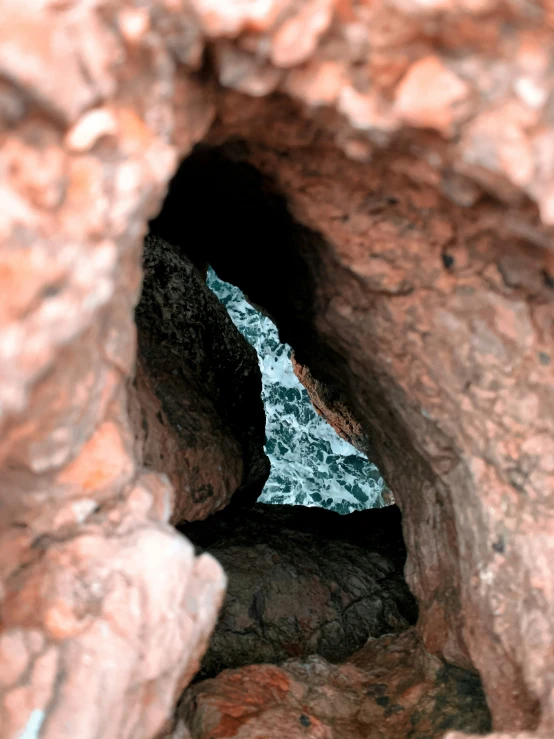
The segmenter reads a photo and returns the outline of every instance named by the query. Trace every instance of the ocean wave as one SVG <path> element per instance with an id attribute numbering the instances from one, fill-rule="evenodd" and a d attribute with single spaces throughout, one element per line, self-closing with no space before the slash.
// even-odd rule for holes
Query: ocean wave
<path id="1" fill-rule="evenodd" d="M 273 504 L 282 503 L 324 507 L 345 514 L 352 511 L 383 506 L 382 495 L 385 486 L 378 469 L 360 452 L 338 436 L 329 424 L 317 414 L 311 403 L 307 392 L 294 373 L 290 359 L 291 348 L 279 341 L 277 328 L 270 319 L 259 312 L 248 303 L 240 289 L 221 281 L 210 268 L 207 283 L 227 309 L 232 320 L 244 336 L 257 350 L 262 375 L 263 389 L 262 394 L 266 412 L 266 450 L 271 462 L 271 473 L 259 501 Z"/>

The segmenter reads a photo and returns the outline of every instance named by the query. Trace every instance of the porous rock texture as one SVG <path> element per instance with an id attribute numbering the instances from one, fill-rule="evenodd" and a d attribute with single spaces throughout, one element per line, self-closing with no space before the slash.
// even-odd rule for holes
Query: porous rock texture
<path id="1" fill-rule="evenodd" d="M 175 490 L 175 499 L 171 521 L 176 523 L 204 518 L 226 506 L 234 494 L 236 503 L 252 503 L 259 495 L 269 474 L 269 461 L 264 451 L 265 435 L 265 417 L 261 395 L 261 376 L 256 352 L 236 328 L 225 309 L 184 254 L 156 236 L 148 236 L 145 241 L 144 274 L 141 299 L 136 310 L 138 338 L 137 373 L 130 391 L 130 414 L 137 439 L 137 458 L 147 467 L 166 471 Z"/>
<path id="2" fill-rule="evenodd" d="M 392 507 L 376 517 L 373 510 L 343 516 L 324 509 L 313 511 L 301 507 L 259 504 L 250 510 L 237 513 L 229 509 L 200 523 L 181 529 L 191 541 L 214 556 L 223 567 L 228 577 L 227 593 L 210 645 L 202 663 L 200 676 L 214 676 L 223 669 L 259 662 L 278 663 L 290 657 L 306 657 L 317 654 L 333 662 L 340 662 L 364 645 L 368 638 L 405 630 L 417 617 L 417 607 L 403 577 L 403 544 L 398 509 Z M 371 534 L 378 528 L 385 556 L 380 552 L 379 539 Z"/>
<path id="3" fill-rule="evenodd" d="M 289 661 L 280 666 L 256 665 L 222 672 L 217 678 L 203 682 L 190 688 L 179 708 L 180 718 L 189 728 L 192 739 L 282 739 L 440 739 L 449 728 L 481 734 L 490 729 L 490 716 L 478 678 L 464 670 L 446 665 L 426 651 L 413 630 L 372 640 L 343 664 L 334 666 L 319 656 Z"/>
<path id="4" fill-rule="evenodd" d="M 158 204 L 175 163 L 175 149 L 168 136 L 172 126 L 174 61 L 158 34 L 143 48 L 134 34 L 145 13 L 118 2 L 101 9 L 96 3 L 23 3 L 7 1 L 0 8 L 0 116 L 2 120 L 0 198 L 0 732 L 1 738 L 82 739 L 144 739 L 154 736 L 171 713 L 176 697 L 195 673 L 222 600 L 225 580 L 221 567 L 209 556 L 195 558 L 192 546 L 167 523 L 172 511 L 172 491 L 163 475 L 143 471 L 134 459 L 125 385 L 135 362 L 134 309 L 141 283 L 141 243 L 146 220 Z M 190 98 L 182 143 L 203 133 L 205 116 Z M 183 81 L 181 91 L 194 97 L 194 88 Z"/>
<path id="5" fill-rule="evenodd" d="M 134 460 L 125 386 L 134 364 L 133 314 L 141 278 L 141 239 L 177 163 L 206 133 L 218 111 L 210 143 L 233 142 L 231 156 L 255 166 L 288 201 L 292 227 L 273 235 L 266 224 L 250 246 L 274 255 L 272 292 L 252 247 L 227 238 L 212 259 L 276 319 L 283 336 L 318 381 L 337 384 L 370 439 L 373 453 L 402 508 L 408 554 L 407 577 L 421 605 L 418 630 L 428 650 L 481 672 L 498 739 L 554 733 L 554 562 L 553 317 L 554 127 L 552 116 L 554 17 L 551 1 L 515 4 L 496 0 L 380 0 L 370 3 L 345 0 L 191 0 L 28 2 L 5 0 L 0 9 L 0 198 L 0 527 L 2 552 L 0 698 L 2 736 L 139 739 L 153 735 L 197 663 L 221 596 L 224 575 L 208 556 L 195 560 L 187 543 L 165 524 L 171 513 L 171 496 L 162 476 L 143 473 Z M 219 211 L 213 191 L 210 216 Z"/>

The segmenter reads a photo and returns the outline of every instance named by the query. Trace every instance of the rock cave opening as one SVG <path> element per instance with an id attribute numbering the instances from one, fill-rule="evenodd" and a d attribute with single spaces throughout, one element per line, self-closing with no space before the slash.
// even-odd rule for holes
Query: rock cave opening
<path id="1" fill-rule="evenodd" d="M 243 159 L 243 142 L 231 140 L 223 147 L 200 146 L 179 166 L 159 214 L 153 219 L 145 242 L 143 291 L 136 313 L 138 333 L 137 373 L 131 390 L 130 413 L 137 435 L 137 457 L 148 467 L 167 472 L 177 493 L 172 522 L 194 544 L 197 554 L 208 552 L 223 566 L 229 582 L 216 627 L 191 688 L 180 702 L 176 713 L 190 724 L 191 707 L 214 678 L 225 681 L 228 670 L 261 668 L 259 680 L 263 683 L 268 665 L 288 665 L 297 675 L 315 665 L 327 681 L 340 680 L 332 671 L 345 662 L 366 671 L 373 664 L 381 680 L 391 679 L 399 653 L 405 656 L 405 678 L 388 695 L 375 693 L 375 705 L 387 720 L 408 710 L 400 696 L 408 685 L 425 693 L 424 707 L 408 719 L 421 732 L 431 724 L 434 732 L 450 728 L 481 732 L 490 729 L 490 715 L 478 676 L 443 662 L 424 651 L 415 629 L 419 607 L 405 580 L 406 550 L 398 506 L 384 504 L 383 479 L 367 459 L 372 446 L 348 401 L 351 388 L 338 370 L 345 358 L 313 340 L 313 320 L 322 311 L 317 282 L 321 251 L 327 248 L 320 234 L 296 221 L 276 186 Z M 316 448 L 311 465 L 305 447 Z M 315 357 L 316 377 L 308 365 Z M 300 433 L 295 445 L 290 428 Z M 312 433 L 315 422 L 325 431 Z M 275 471 L 270 476 L 268 455 Z"/>
<path id="2" fill-rule="evenodd" d="M 234 249 L 243 253 L 262 247 L 267 253 L 267 266 L 256 277 L 265 294 L 267 284 L 278 306 L 279 271 L 285 269 L 294 249 L 300 228 L 288 211 L 286 204 L 252 166 L 233 160 L 233 145 L 222 150 L 199 145 L 183 162 L 172 181 L 161 212 L 150 224 L 151 232 L 180 248 L 207 276 L 207 284 L 227 309 L 234 323 L 257 352 L 262 376 L 262 393 L 266 417 L 266 451 L 271 463 L 270 474 L 259 500 L 263 503 L 318 506 L 344 514 L 368 508 L 377 508 L 394 503 L 392 492 L 388 490 L 378 469 L 367 457 L 367 444 L 360 428 L 331 387 L 318 393 L 318 386 L 308 369 L 299 364 L 290 347 L 282 341 L 277 327 L 267 311 L 250 302 L 238 287 L 220 278 L 209 264 L 212 260 L 226 275 L 225 261 Z M 301 301 L 304 310 L 310 298 L 307 288 Z M 324 397 L 333 399 L 333 407 L 326 407 Z M 278 264 L 269 256 L 274 248 Z"/>
<path id="3" fill-rule="evenodd" d="M 316 410 L 307 391 L 297 376 L 298 368 L 290 347 L 280 342 L 277 328 L 270 318 L 250 304 L 239 289 L 222 281 L 210 268 L 207 283 L 227 309 L 234 323 L 257 351 L 262 377 L 262 394 L 266 415 L 266 450 L 271 466 L 270 474 L 259 500 L 264 503 L 318 506 L 344 514 L 357 510 L 381 507 L 392 502 L 392 494 L 387 490 L 377 467 L 368 460 L 361 449 L 354 447 L 350 441 L 340 436 L 341 428 L 335 429 Z"/>

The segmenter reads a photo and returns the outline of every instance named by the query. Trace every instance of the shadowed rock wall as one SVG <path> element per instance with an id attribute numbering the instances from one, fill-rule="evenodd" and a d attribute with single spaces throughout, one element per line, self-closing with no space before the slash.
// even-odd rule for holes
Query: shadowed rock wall
<path id="1" fill-rule="evenodd" d="M 256 352 L 239 332 L 223 307 L 184 254 L 153 235 L 145 239 L 144 277 L 141 299 L 137 307 L 138 351 L 137 375 L 131 390 L 131 416 L 137 437 L 137 456 L 150 469 L 164 469 L 176 491 L 172 523 L 203 518 L 227 505 L 234 494 L 236 503 L 253 503 L 260 493 L 269 473 L 269 461 L 264 451 L 265 435 L 265 418 L 261 394 L 261 376 Z"/>
<path id="2" fill-rule="evenodd" d="M 490 717 L 478 679 L 462 670 L 445 665 L 425 651 L 412 629 L 403 634 L 372 639 L 343 665 L 333 665 L 318 656 L 287 661 L 282 666 L 254 665 L 237 670 L 226 670 L 213 680 L 208 680 L 190 688 L 179 708 L 181 719 L 189 726 L 191 739 L 230 739 L 235 736 L 241 739 L 278 739 L 285 736 L 295 739 L 402 739 L 441 739 L 450 728 L 482 734 L 490 729 Z"/>
<path id="3" fill-rule="evenodd" d="M 549 702 L 551 666 L 543 671 L 543 652 L 525 641 L 529 617 L 517 605 L 532 570 L 534 582 L 550 582 L 550 558 L 538 558 L 536 547 L 550 548 L 550 456 L 553 410 L 551 344 L 554 294 L 549 279 L 554 270 L 553 253 L 503 230 L 504 206 L 486 197 L 468 211 L 445 198 L 432 185 L 418 179 L 416 160 L 391 152 L 375 156 L 371 166 L 349 161 L 321 131 L 281 98 L 252 102 L 231 94 L 225 98 L 209 140 L 223 148 L 198 151 L 179 172 L 166 206 L 179 202 L 182 187 L 202 223 L 202 202 L 219 203 L 242 237 L 231 251 L 222 239 L 220 222 L 211 223 L 208 257 L 222 278 L 239 285 L 254 303 L 263 305 L 277 322 L 282 339 L 294 347 L 299 363 L 308 366 L 316 380 L 339 390 L 370 443 L 369 453 L 383 472 L 402 509 L 408 550 L 407 578 L 422 608 L 418 627 L 429 650 L 462 667 L 480 669 L 495 720 L 503 727 L 535 727 L 539 718 L 539 693 Z M 550 641 L 551 605 L 535 587 L 531 612 L 540 613 L 542 640 Z M 263 223 L 270 224 L 263 252 L 257 242 Z"/>
<path id="4" fill-rule="evenodd" d="M 258 504 L 250 510 L 236 513 L 228 509 L 217 516 L 181 529 L 200 550 L 210 552 L 224 568 L 228 578 L 228 589 L 211 643 L 202 663 L 201 676 L 212 677 L 223 669 L 259 662 L 278 663 L 290 657 L 306 657 L 316 654 L 335 662 L 343 661 L 364 645 L 368 638 L 403 631 L 417 620 L 417 607 L 403 577 L 404 554 L 399 512 L 392 508 L 379 516 L 369 510 L 343 516 L 325 509 L 308 509 L 296 506 Z"/>

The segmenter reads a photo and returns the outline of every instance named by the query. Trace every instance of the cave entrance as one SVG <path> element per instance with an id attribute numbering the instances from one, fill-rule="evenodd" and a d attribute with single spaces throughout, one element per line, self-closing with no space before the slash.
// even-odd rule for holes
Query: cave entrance
<path id="1" fill-rule="evenodd" d="M 200 146 L 182 163 L 171 183 L 167 197 L 159 214 L 151 223 L 151 233 L 180 248 L 207 278 L 207 284 L 224 305 L 236 326 L 257 351 L 263 382 L 263 397 L 266 415 L 266 450 L 271 462 L 271 473 L 260 498 L 261 502 L 323 507 L 344 514 L 357 510 L 382 507 L 392 502 L 392 494 L 386 488 L 378 468 L 366 457 L 361 436 L 353 440 L 343 433 L 339 435 L 315 408 L 306 389 L 295 374 L 287 334 L 294 340 L 290 330 L 278 331 L 276 324 L 285 327 L 290 323 L 289 316 L 284 316 L 278 286 L 293 273 L 295 277 L 295 306 L 300 324 L 314 309 L 309 266 L 299 247 L 317 240 L 317 236 L 294 221 L 284 200 L 255 168 L 241 160 L 241 147 L 231 143 L 225 150 Z M 238 284 L 245 287 L 257 305 L 246 299 Z M 251 268 L 236 272 L 238 262 Z M 326 390 L 327 395 L 336 394 L 334 389 Z"/>
<path id="2" fill-rule="evenodd" d="M 318 281 L 329 262 L 320 257 L 329 246 L 320 235 L 296 221 L 276 183 L 270 182 L 243 158 L 240 141 L 219 148 L 198 147 L 182 164 L 173 179 L 161 213 L 151 222 L 152 253 L 147 243 L 144 272 L 149 318 L 138 310 L 139 364 L 148 351 L 158 355 L 170 346 L 162 326 L 169 316 L 176 358 L 189 353 L 189 376 L 198 386 L 199 375 L 218 375 L 232 408 L 221 403 L 207 438 L 218 438 L 219 462 L 213 461 L 197 441 L 218 390 L 217 382 L 198 388 L 204 393 L 192 410 L 182 408 L 190 399 L 179 383 L 187 367 L 158 360 L 148 368 L 161 396 L 166 392 L 163 411 L 180 434 L 190 431 L 190 444 L 182 458 L 198 456 L 191 477 L 211 467 L 216 471 L 187 490 L 196 508 L 178 510 L 173 520 L 200 552 L 212 553 L 224 567 L 229 583 L 218 623 L 197 677 L 200 687 L 203 679 L 222 674 L 227 668 L 310 660 L 332 672 L 332 664 L 357 659 L 365 645 L 378 643 L 385 656 L 376 673 L 368 677 L 362 700 L 373 694 L 387 721 L 396 715 L 402 737 L 408 725 L 423 736 L 431 720 L 446 728 L 477 731 L 490 728 L 489 714 L 478 679 L 445 667 L 435 660 L 430 682 L 417 688 L 420 695 L 433 695 L 428 709 L 410 712 L 394 696 L 384 695 L 397 677 L 399 653 L 408 682 L 401 678 L 402 691 L 430 673 L 430 661 L 414 628 L 419 609 L 403 575 L 406 553 L 398 507 L 386 506 L 365 491 L 383 484 L 361 452 L 366 442 L 353 410 L 358 381 L 347 369 L 345 354 L 315 324 L 325 313 L 328 297 L 318 292 Z M 262 494 L 262 501 L 303 505 L 234 505 L 242 494 L 236 487 L 231 501 L 220 499 L 212 506 L 217 495 L 210 488 L 215 479 L 229 473 L 227 492 L 231 487 L 237 440 L 245 428 L 227 436 L 220 430 L 257 403 L 263 421 L 262 389 L 256 361 L 262 364 L 268 426 L 265 446 L 273 461 L 273 475 Z M 232 399 L 235 387 L 221 367 L 227 360 L 241 394 L 241 377 L 255 375 L 258 384 L 244 408 Z M 350 434 L 357 446 L 348 447 L 310 406 L 310 399 L 334 427 L 342 428 L 335 415 L 351 416 Z M 295 351 L 296 368 L 310 394 L 294 382 L 289 347 Z M 224 332 L 229 338 L 221 355 L 213 350 Z M 443 705 L 454 705 L 453 716 L 436 718 Z M 267 477 L 260 475 L 252 484 L 257 497 Z M 153 339 L 148 346 L 140 337 L 145 325 Z M 374 666 L 374 654 L 366 654 L 364 666 Z M 182 333 L 187 335 L 186 351 L 179 350 Z M 259 424 L 258 451 L 262 445 L 264 426 Z M 195 291 L 196 301 L 186 300 L 189 289 Z M 186 427 L 196 412 L 196 426 Z M 381 510 L 352 510 L 370 506 Z M 234 353 L 233 342 L 244 349 Z"/>

